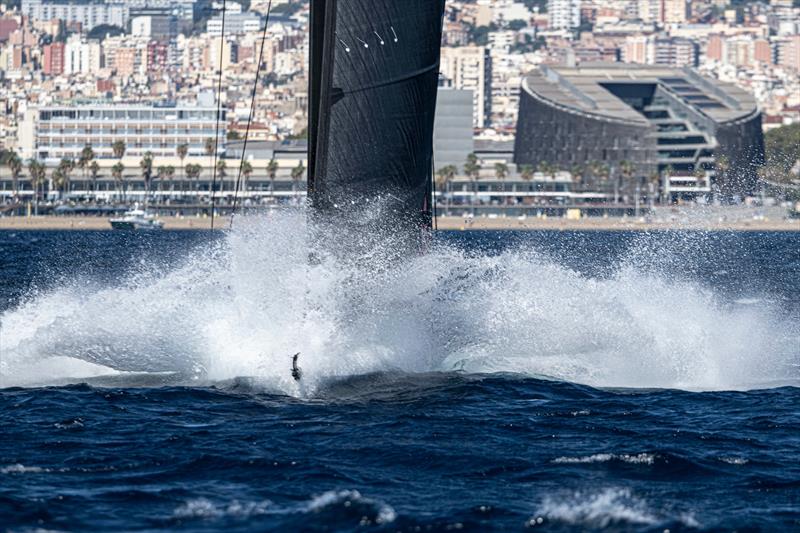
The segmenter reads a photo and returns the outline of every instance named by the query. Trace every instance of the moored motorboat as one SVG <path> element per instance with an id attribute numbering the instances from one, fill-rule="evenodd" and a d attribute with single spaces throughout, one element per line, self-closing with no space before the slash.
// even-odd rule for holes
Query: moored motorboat
<path id="1" fill-rule="evenodd" d="M 118 230 L 159 230 L 163 229 L 163 222 L 159 220 L 153 215 L 142 209 L 135 208 L 135 209 L 125 212 L 122 217 L 110 219 L 110 223 L 113 229 Z"/>

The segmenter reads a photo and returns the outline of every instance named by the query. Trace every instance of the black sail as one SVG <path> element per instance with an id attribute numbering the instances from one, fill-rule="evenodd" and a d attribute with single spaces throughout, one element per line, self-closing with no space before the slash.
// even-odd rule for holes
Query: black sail
<path id="1" fill-rule="evenodd" d="M 309 151 L 308 188 L 312 206 L 319 212 L 336 212 L 345 215 L 369 208 L 373 200 L 380 198 L 389 209 L 404 219 L 430 226 L 433 129 L 438 79 L 444 0 L 312 0 L 309 105 Z"/>

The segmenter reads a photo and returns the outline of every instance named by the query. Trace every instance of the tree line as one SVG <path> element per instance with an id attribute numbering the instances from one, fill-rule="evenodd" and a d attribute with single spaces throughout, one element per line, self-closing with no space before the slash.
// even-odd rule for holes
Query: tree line
<path id="1" fill-rule="evenodd" d="M 176 155 L 180 161 L 180 168 L 169 165 L 155 167 L 153 154 L 149 151 L 144 154 L 138 165 L 138 174 L 144 182 L 145 193 L 149 195 L 155 182 L 159 183 L 159 190 L 163 190 L 163 184 L 169 184 L 174 193 L 178 169 L 182 178 L 180 192 L 186 192 L 185 185 L 187 181 L 194 184 L 193 191 L 199 193 L 201 177 L 205 168 L 198 164 L 184 164 L 189 152 L 188 143 L 176 146 Z M 91 192 L 97 192 L 97 184 L 101 177 L 101 168 L 96 159 L 96 154 L 91 146 L 85 146 L 77 159 L 62 158 L 56 167 L 52 169 L 50 176 L 51 189 L 65 195 L 72 191 L 73 175 L 76 171 L 80 172 L 83 180 L 91 183 Z M 12 182 L 12 195 L 15 201 L 18 197 L 20 182 L 26 177 L 34 193 L 34 201 L 37 206 L 44 194 L 47 181 L 47 166 L 33 157 L 25 163 L 14 151 L 5 151 L 0 156 L 0 162 L 8 167 Z M 126 167 L 122 161 L 128 149 L 124 141 L 116 141 L 111 146 L 113 157 L 119 161 L 110 168 L 110 176 L 114 181 L 117 191 L 125 202 L 127 192 Z M 274 185 L 280 165 L 273 157 L 264 168 L 270 181 L 270 191 L 274 193 Z M 237 182 L 241 176 L 246 184 L 255 170 L 251 162 L 245 160 L 241 162 L 237 175 Z M 214 176 L 222 185 L 228 175 L 227 162 L 223 159 L 218 159 Z M 306 169 L 301 160 L 291 171 L 290 175 L 295 187 L 305 174 Z M 214 154 L 216 147 L 213 138 L 205 140 L 204 151 L 208 157 Z M 23 172 L 27 168 L 27 177 Z"/>

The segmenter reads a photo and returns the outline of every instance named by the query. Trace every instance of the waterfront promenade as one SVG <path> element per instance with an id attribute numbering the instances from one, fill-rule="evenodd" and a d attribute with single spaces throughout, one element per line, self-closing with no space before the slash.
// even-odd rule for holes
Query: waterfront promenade
<path id="1" fill-rule="evenodd" d="M 757 217 L 682 216 L 677 214 L 670 217 L 629 218 L 615 217 L 604 218 L 598 217 L 577 219 L 557 218 L 487 218 L 439 217 L 437 224 L 438 230 L 464 231 L 471 230 L 562 231 L 653 231 L 676 230 L 737 231 L 800 231 L 800 219 Z M 110 230 L 109 218 L 103 217 L 61 216 L 41 216 L 37 217 L 0 217 L 0 230 Z M 211 217 L 161 217 L 165 230 L 202 230 L 211 228 Z M 231 223 L 228 216 L 215 218 L 215 229 L 228 229 Z"/>

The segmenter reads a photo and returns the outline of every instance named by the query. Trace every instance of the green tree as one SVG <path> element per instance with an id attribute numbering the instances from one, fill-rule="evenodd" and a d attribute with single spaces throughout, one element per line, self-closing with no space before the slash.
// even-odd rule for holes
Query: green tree
<path id="1" fill-rule="evenodd" d="M 181 163 L 181 171 L 182 177 L 181 175 L 182 180 L 186 181 L 185 164 L 185 160 L 188 155 L 189 149 L 189 145 L 184 143 L 176 146 L 176 153 Z"/>
<path id="2" fill-rule="evenodd" d="M 63 158 L 57 167 L 58 179 L 55 179 L 55 172 L 53 181 L 57 184 L 56 188 L 67 194 L 70 192 L 71 184 L 71 173 L 75 167 L 75 162 L 69 158 Z"/>
<path id="3" fill-rule="evenodd" d="M 547 161 L 539 161 L 537 165 L 537 170 L 543 174 L 547 176 L 552 176 L 558 169 L 556 165 L 551 163 Z"/>
<path id="4" fill-rule="evenodd" d="M 206 155 L 211 157 L 214 153 L 216 148 L 214 139 L 209 137 L 205 139 L 204 144 L 204 150 Z"/>
<path id="5" fill-rule="evenodd" d="M 100 172 L 100 167 L 98 162 L 93 160 L 89 166 L 89 170 L 92 183 L 92 190 L 96 195 L 97 189 L 97 182 L 99 178 Z"/>
<path id="6" fill-rule="evenodd" d="M 299 183 L 302 178 L 305 174 L 306 170 L 301 160 L 296 167 L 291 170 L 291 177 L 293 184 L 293 190 L 296 197 L 299 196 Z"/>
<path id="7" fill-rule="evenodd" d="M 118 193 L 121 194 L 123 203 L 125 200 L 125 188 L 124 177 L 125 167 L 121 161 L 115 164 L 111 169 L 112 177 L 114 181 L 117 188 Z"/>
<path id="8" fill-rule="evenodd" d="M 81 169 L 84 182 L 87 177 L 87 170 L 89 167 L 91 162 L 94 160 L 95 156 L 93 149 L 89 146 L 85 146 L 82 150 L 80 154 L 77 162 L 77 166 Z"/>
<path id="9" fill-rule="evenodd" d="M 622 189 L 624 190 L 628 190 L 631 184 L 631 180 L 635 173 L 635 167 L 633 163 L 627 160 L 622 160 L 620 163 L 620 173 L 624 181 Z M 615 181 L 615 203 L 618 203 L 619 199 L 619 192 L 620 188 L 618 182 L 619 181 Z"/>
<path id="10" fill-rule="evenodd" d="M 270 194 L 274 197 L 275 188 L 274 187 L 275 182 L 277 173 L 279 166 L 277 162 L 273 157 L 269 162 L 267 166 L 267 172 L 270 182 Z"/>
<path id="11" fill-rule="evenodd" d="M 765 133 L 765 150 L 766 164 L 769 169 L 768 175 L 777 176 L 779 180 L 784 181 L 798 178 L 797 171 L 800 167 L 800 123 L 778 127 Z"/>
<path id="12" fill-rule="evenodd" d="M 143 179 L 145 188 L 145 202 L 149 201 L 149 198 L 153 176 L 153 158 L 152 153 L 148 151 L 144 155 L 139 164 L 141 175 Z"/>
<path id="13" fill-rule="evenodd" d="M 226 173 L 227 166 L 226 162 L 221 159 L 217 162 L 216 171 L 216 175 L 220 183 L 220 190 L 224 192 L 224 183 L 227 176 L 227 171 Z"/>
<path id="14" fill-rule="evenodd" d="M 506 190 L 506 180 L 509 171 L 508 167 L 505 163 L 499 162 L 494 165 L 495 178 L 502 182 L 502 191 L 505 192 Z M 505 198 L 502 200 L 505 202 Z"/>
<path id="15" fill-rule="evenodd" d="M 522 179 L 526 181 L 532 181 L 534 174 L 534 169 L 532 165 L 528 164 L 523 164 L 518 167 L 519 172 Z"/>
<path id="16" fill-rule="evenodd" d="M 161 192 L 163 191 L 163 185 L 167 178 L 168 172 L 167 166 L 161 165 L 156 170 L 156 175 L 158 182 L 158 191 Z"/>
<path id="17" fill-rule="evenodd" d="M 11 151 L 7 158 L 7 163 L 12 179 L 12 191 L 15 199 L 17 198 L 19 186 L 19 179 L 21 175 L 23 166 L 22 160 L 19 157 L 15 152 Z"/>
<path id="18" fill-rule="evenodd" d="M 126 142 L 119 140 L 112 143 L 112 151 L 114 158 L 118 159 L 122 159 L 126 152 Z"/>
<path id="19" fill-rule="evenodd" d="M 186 175 L 189 180 L 194 180 L 195 184 L 194 188 L 196 193 L 200 192 L 199 191 L 199 186 L 200 176 L 202 172 L 202 166 L 195 164 L 186 165 L 185 170 Z M 199 201 L 199 199 L 196 200 Z"/>
<path id="20" fill-rule="evenodd" d="M 438 170 L 436 174 L 436 182 L 437 190 L 441 193 L 445 193 L 444 196 L 445 200 L 449 203 L 450 194 L 449 196 L 450 184 L 455 177 L 458 171 L 457 167 L 454 165 L 446 165 Z"/>
<path id="21" fill-rule="evenodd" d="M 175 183 L 174 179 L 175 177 L 176 171 L 175 167 L 171 165 L 167 165 L 165 169 L 165 179 L 169 182 L 170 186 L 170 191 L 174 192 L 175 188 Z"/>
<path id="22" fill-rule="evenodd" d="M 55 188 L 59 193 L 63 194 L 66 189 L 68 188 L 69 180 L 63 169 L 57 166 L 53 171 L 51 175 L 51 179 Z"/>
<path id="23" fill-rule="evenodd" d="M 445 187 L 455 178 L 457 171 L 457 167 L 453 165 L 448 165 L 441 168 L 437 171 L 437 185 L 441 187 Z"/>
<path id="24" fill-rule="evenodd" d="M 40 189 L 43 185 L 46 178 L 46 169 L 44 165 L 35 159 L 31 159 L 28 163 L 28 170 L 30 182 L 34 193 L 34 198 L 35 214 L 38 215 L 38 206 L 40 197 L 39 194 Z"/>
<path id="25" fill-rule="evenodd" d="M 244 182 L 242 185 L 242 190 L 248 190 L 248 184 L 251 176 L 254 170 L 252 164 L 248 161 L 244 161 L 241 166 L 241 173 L 244 178 Z"/>
<path id="26" fill-rule="evenodd" d="M 473 153 L 469 153 L 463 168 L 464 172 L 470 179 L 473 185 L 473 193 L 472 201 L 473 215 L 474 215 L 476 206 L 478 202 L 478 188 L 477 181 L 479 180 L 481 167 L 477 155 Z"/>

